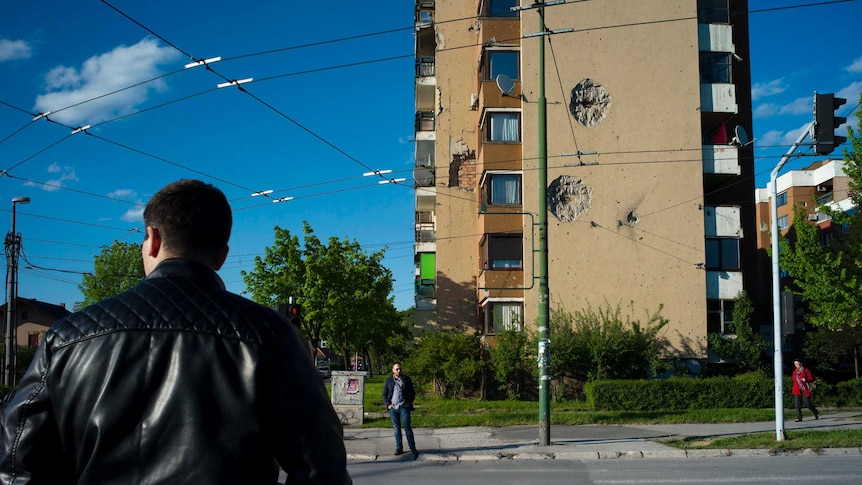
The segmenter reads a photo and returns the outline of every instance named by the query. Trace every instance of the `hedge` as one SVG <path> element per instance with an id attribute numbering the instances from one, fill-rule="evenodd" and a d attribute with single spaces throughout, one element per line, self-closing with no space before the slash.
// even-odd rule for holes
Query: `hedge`
<path id="1" fill-rule="evenodd" d="M 750 373 L 732 377 L 715 377 L 699 379 L 683 378 L 672 378 L 664 380 L 618 380 L 596 381 L 586 384 L 585 389 L 590 407 L 595 411 L 646 411 L 724 408 L 745 408 L 758 409 L 774 407 L 774 379 L 761 373 Z M 862 407 L 862 378 L 834 384 L 818 383 L 813 400 L 817 406 Z M 783 386 L 785 407 L 791 407 L 793 402 L 791 378 L 785 376 Z"/>

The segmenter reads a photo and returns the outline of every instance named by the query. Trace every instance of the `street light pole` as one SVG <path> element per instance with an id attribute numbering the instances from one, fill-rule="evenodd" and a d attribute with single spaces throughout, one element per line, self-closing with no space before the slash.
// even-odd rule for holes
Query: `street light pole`
<path id="1" fill-rule="evenodd" d="M 5 241 L 5 252 L 7 260 L 7 287 L 6 326 L 5 350 L 6 354 L 6 371 L 3 375 L 3 384 L 12 387 L 15 383 L 15 358 L 17 339 L 16 335 L 17 313 L 16 305 L 17 301 L 17 275 L 18 259 L 21 243 L 21 237 L 16 231 L 16 204 L 27 204 L 31 201 L 29 197 L 17 197 L 12 199 L 12 207 L 11 230 L 7 235 Z"/>
<path id="2" fill-rule="evenodd" d="M 782 335 L 781 323 L 779 245 L 779 239 L 781 235 L 781 230 L 778 226 L 777 205 L 777 181 L 778 173 L 794 152 L 803 142 L 813 127 L 813 121 L 805 128 L 796 141 L 771 172 L 770 181 L 768 187 L 770 200 L 771 218 L 771 252 L 773 311 L 773 336 L 774 354 L 773 365 L 774 373 L 775 437 L 776 441 L 783 441 L 785 437 L 784 430 L 783 375 Z"/>

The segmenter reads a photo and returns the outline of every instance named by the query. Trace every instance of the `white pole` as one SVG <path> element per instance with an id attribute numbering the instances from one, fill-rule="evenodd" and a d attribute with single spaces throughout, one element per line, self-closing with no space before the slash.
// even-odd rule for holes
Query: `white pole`
<path id="1" fill-rule="evenodd" d="M 775 404 L 775 417 L 776 441 L 784 441 L 783 372 L 782 339 L 781 323 L 780 290 L 779 251 L 779 240 L 782 231 L 778 227 L 777 204 L 777 177 L 780 170 L 788 160 L 790 156 L 808 135 L 813 126 L 813 121 L 803 131 L 797 140 L 772 171 L 769 184 L 769 191 L 771 211 L 772 285 L 773 305 L 774 368 L 775 394 L 774 398 Z"/>

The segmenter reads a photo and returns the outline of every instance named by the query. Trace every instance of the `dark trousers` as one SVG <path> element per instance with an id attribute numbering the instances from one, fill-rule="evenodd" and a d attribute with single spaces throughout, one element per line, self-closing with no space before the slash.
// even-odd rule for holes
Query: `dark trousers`
<path id="1" fill-rule="evenodd" d="M 797 415 L 797 420 L 800 421 L 802 420 L 802 414 L 801 407 L 803 400 L 806 407 L 817 417 L 819 416 L 817 409 L 813 406 L 808 396 L 803 393 L 800 395 L 794 395 L 795 407 Z"/>
<path id="2" fill-rule="evenodd" d="M 416 450 L 413 432 L 411 424 L 411 412 L 402 407 L 398 409 L 393 408 L 389 410 L 390 416 L 394 431 L 396 450 L 403 450 L 401 429 L 403 426 L 406 436 L 408 445 L 411 451 Z"/>

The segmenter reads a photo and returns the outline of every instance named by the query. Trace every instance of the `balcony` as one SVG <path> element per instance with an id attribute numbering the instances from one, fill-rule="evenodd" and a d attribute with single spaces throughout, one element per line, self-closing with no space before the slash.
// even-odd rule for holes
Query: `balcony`
<path id="1" fill-rule="evenodd" d="M 730 175 L 741 175 L 741 169 L 739 161 L 738 147 L 731 145 L 704 145 L 702 154 L 703 162 L 703 174 Z"/>
<path id="2" fill-rule="evenodd" d="M 735 47 L 732 41 L 732 26 L 725 24 L 702 24 L 698 26 L 699 51 L 720 52 L 726 52 L 730 53 L 735 52 Z"/>
<path id="3" fill-rule="evenodd" d="M 416 112 L 415 131 L 420 132 L 431 132 L 435 131 L 436 125 L 435 114 L 432 112 Z"/>
<path id="4" fill-rule="evenodd" d="M 738 271 L 706 271 L 706 287 L 707 299 L 719 299 L 732 300 L 736 298 L 743 288 L 742 279 L 742 272 Z"/>
<path id="5" fill-rule="evenodd" d="M 701 93 L 701 110 L 705 113 L 738 113 L 738 107 L 736 100 L 735 85 L 730 83 L 715 83 L 713 84 L 701 84 L 700 95 Z"/>
<path id="6" fill-rule="evenodd" d="M 435 57 L 420 57 L 416 62 L 416 77 L 420 78 L 423 77 L 431 77 L 435 76 Z"/>

